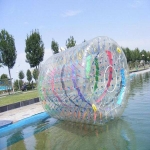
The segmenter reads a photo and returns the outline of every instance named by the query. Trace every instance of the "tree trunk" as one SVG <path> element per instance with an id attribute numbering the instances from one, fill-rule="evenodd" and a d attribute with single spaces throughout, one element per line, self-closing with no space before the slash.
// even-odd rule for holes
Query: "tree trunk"
<path id="1" fill-rule="evenodd" d="M 11 86 L 11 90 L 12 88 L 12 82 L 11 77 L 10 68 L 8 66 L 9 75 Z M 10 96 L 10 89 L 8 89 L 9 94 Z"/>
<path id="2" fill-rule="evenodd" d="M 11 80 L 11 75 L 9 67 L 8 66 L 9 76 Z"/>

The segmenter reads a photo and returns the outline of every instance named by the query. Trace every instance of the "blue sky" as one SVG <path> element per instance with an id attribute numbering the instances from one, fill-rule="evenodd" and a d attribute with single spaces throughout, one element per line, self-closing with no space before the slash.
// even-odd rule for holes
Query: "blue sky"
<path id="1" fill-rule="evenodd" d="M 137 46 L 140 50 L 144 49 L 150 52 L 150 1 L 148 0 L 85 0 L 58 0 L 60 1 L 52 0 L 12 0 L 0 0 L 0 29 L 6 29 L 10 34 L 14 36 L 15 40 L 15 44 L 17 52 L 17 58 L 16 63 L 13 69 L 11 69 L 12 77 L 17 80 L 18 74 L 15 72 L 22 70 L 26 73 L 26 70 L 31 68 L 25 61 L 25 41 L 27 34 L 30 35 L 30 32 L 35 29 L 39 29 L 45 48 L 45 54 L 43 63 L 47 59 L 52 55 L 51 48 L 51 42 L 53 37 L 58 43 L 60 47 L 65 47 L 65 43 L 68 37 L 73 36 L 79 45 L 84 40 L 89 40 L 95 37 L 100 36 L 107 36 L 115 40 L 120 46 L 127 47 L 134 50 Z M 8 74 L 8 70 L 6 66 L 5 68 L 0 68 L 0 75 L 4 73 Z"/>

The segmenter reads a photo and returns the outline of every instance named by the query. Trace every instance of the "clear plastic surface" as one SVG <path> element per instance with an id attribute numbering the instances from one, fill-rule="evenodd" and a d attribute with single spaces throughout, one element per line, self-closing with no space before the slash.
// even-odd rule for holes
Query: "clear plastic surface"
<path id="1" fill-rule="evenodd" d="M 112 119 L 119 117 L 122 113 L 126 105 L 127 101 L 127 96 L 129 91 L 128 68 L 126 58 L 121 48 L 115 41 L 110 38 L 106 37 L 98 37 L 83 43 L 60 53 L 54 55 L 47 60 L 40 68 L 40 72 L 38 82 L 38 86 L 39 96 L 43 106 L 45 110 L 49 113 L 51 117 L 57 118 L 62 120 L 66 120 L 76 122 L 80 122 L 90 124 L 96 124 L 98 125 L 103 124 Z"/>

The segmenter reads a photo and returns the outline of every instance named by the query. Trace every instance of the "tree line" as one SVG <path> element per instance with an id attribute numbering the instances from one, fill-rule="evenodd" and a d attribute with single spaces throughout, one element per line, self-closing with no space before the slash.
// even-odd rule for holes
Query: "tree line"
<path id="1" fill-rule="evenodd" d="M 32 72 L 31 74 L 31 71 L 29 69 L 27 70 L 26 75 L 29 85 L 27 85 L 31 87 L 32 85 L 33 84 L 35 85 L 36 81 L 37 83 L 38 75 L 38 69 L 35 68 Z M 25 77 L 25 75 L 23 71 L 21 70 L 18 74 L 18 76 L 19 80 L 15 80 L 13 84 L 14 89 L 17 90 L 19 89 L 20 90 L 23 85 L 26 84 L 28 84 L 23 81 L 23 80 Z M 8 80 L 10 78 L 6 75 L 8 74 L 3 74 L 0 76 L 0 80 L 4 82 Z M 35 80 L 35 83 L 34 84 L 32 78 L 33 79 Z M 31 83 L 32 80 L 32 84 Z"/>
<path id="2" fill-rule="evenodd" d="M 136 68 L 144 66 L 144 69 L 146 64 L 150 64 L 150 51 L 143 50 L 141 51 L 137 48 L 136 48 L 133 50 L 132 50 L 127 47 L 128 48 L 122 48 L 122 50 L 123 50 L 127 60 L 128 65 L 130 69 L 134 68 L 138 69 Z"/>
<path id="3" fill-rule="evenodd" d="M 44 44 L 42 40 L 42 38 L 38 30 L 35 30 L 31 32 L 29 36 L 28 34 L 27 37 L 25 40 L 25 47 L 26 59 L 25 61 L 29 64 L 31 68 L 35 67 L 36 68 L 36 72 L 38 71 L 39 65 L 43 60 L 44 54 Z M 17 55 L 17 51 L 15 45 L 15 41 L 14 37 L 10 34 L 4 29 L 0 31 L 0 67 L 6 66 L 8 69 L 9 75 L 9 79 L 12 79 L 10 69 L 12 69 L 14 66 L 16 61 Z M 53 49 L 53 54 L 55 54 L 59 52 L 59 46 L 57 42 L 53 39 L 52 38 L 51 47 L 52 51 Z M 66 42 L 66 46 L 67 48 L 75 46 L 76 42 L 73 37 L 74 36 L 70 36 L 70 38 L 68 38 Z M 30 74 L 28 70 L 27 72 L 28 72 L 27 80 L 30 81 L 29 74 Z"/>
<path id="4" fill-rule="evenodd" d="M 33 68 L 35 67 L 36 71 L 38 71 L 39 66 L 42 61 L 43 61 L 44 53 L 44 44 L 42 40 L 42 36 L 40 34 L 38 30 L 32 30 L 32 32 L 28 35 L 27 33 L 27 37 L 25 40 L 25 44 L 26 62 L 29 63 L 30 67 Z M 14 37 L 10 34 L 4 29 L 0 31 L 0 67 L 6 66 L 7 68 L 8 66 L 9 77 L 11 80 L 11 75 L 10 68 L 11 70 L 14 66 L 16 61 L 17 55 L 17 51 L 15 45 L 15 41 Z M 146 61 L 144 62 L 150 61 L 150 52 L 145 50 L 140 51 L 137 47 L 135 50 L 131 50 L 128 48 L 122 48 L 126 56 L 127 60 L 128 63 L 132 62 L 136 62 L 142 60 Z M 53 54 L 59 53 L 59 44 L 53 39 L 52 38 L 51 44 L 51 48 L 53 52 Z M 73 36 L 70 36 L 66 41 L 66 48 L 74 47 L 76 44 L 76 42 Z M 31 81 L 27 79 L 29 78 L 26 79 L 29 81 Z M 82 41 L 85 42 L 85 41 L 86 40 Z"/>
<path id="5" fill-rule="evenodd" d="M 137 48 L 133 49 L 135 50 L 131 50 L 128 48 L 122 48 L 124 52 L 127 59 L 128 64 L 130 62 L 134 62 L 144 60 L 145 62 L 150 61 L 150 51 L 143 50 L 141 51 Z"/>

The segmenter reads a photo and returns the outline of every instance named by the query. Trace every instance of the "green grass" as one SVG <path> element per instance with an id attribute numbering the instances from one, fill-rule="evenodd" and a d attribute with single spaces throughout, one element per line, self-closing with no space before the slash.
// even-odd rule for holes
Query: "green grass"
<path id="1" fill-rule="evenodd" d="M 36 89 L 35 91 L 31 91 L 26 93 L 27 92 L 23 92 L 14 94 L 8 95 L 4 97 L 0 97 L 0 106 L 4 106 L 10 104 L 22 101 L 27 100 L 38 97 L 38 93 Z"/>

